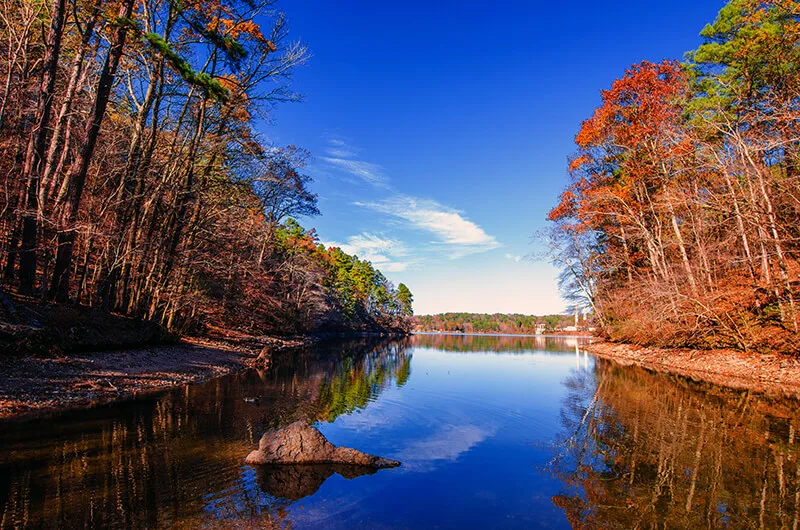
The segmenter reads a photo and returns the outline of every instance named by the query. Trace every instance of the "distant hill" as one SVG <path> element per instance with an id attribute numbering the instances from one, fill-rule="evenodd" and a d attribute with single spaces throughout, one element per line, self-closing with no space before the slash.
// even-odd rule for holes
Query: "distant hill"
<path id="1" fill-rule="evenodd" d="M 568 331 L 589 331 L 590 322 L 581 317 L 576 330 L 574 315 L 550 315 L 542 316 L 515 314 L 444 313 L 435 315 L 419 315 L 415 317 L 417 331 L 435 332 L 492 333 L 523 334 L 552 333 Z"/>

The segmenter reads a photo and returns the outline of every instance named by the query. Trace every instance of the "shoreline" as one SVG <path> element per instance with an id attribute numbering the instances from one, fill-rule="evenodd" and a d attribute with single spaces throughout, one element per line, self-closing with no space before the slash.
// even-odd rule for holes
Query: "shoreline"
<path id="1" fill-rule="evenodd" d="M 198 383 L 251 368 L 268 366 L 272 356 L 282 352 L 310 346 L 322 341 L 346 338 L 389 338 L 400 335 L 377 332 L 354 332 L 350 333 L 323 333 L 297 337 L 253 336 L 243 335 L 223 338 L 185 337 L 177 343 L 161 344 L 123 349 L 78 352 L 55 356 L 49 354 L 0 357 L 0 424 L 44 418 L 64 412 L 91 408 L 115 402 L 120 402 L 180 387 L 189 384 Z"/>
<path id="2" fill-rule="evenodd" d="M 36 300 L 16 297 L 11 307 L 15 310 L 10 320 L 0 319 L 0 423 L 40 418 L 70 410 L 86 409 L 168 390 L 188 384 L 201 382 L 249 368 L 268 366 L 271 356 L 282 351 L 305 347 L 327 339 L 368 337 L 389 337 L 399 334 L 388 330 L 321 332 L 298 336 L 254 335 L 208 325 L 204 336 L 182 336 L 168 331 L 156 323 L 74 305 L 42 303 Z"/>
<path id="3" fill-rule="evenodd" d="M 88 409 L 110 403 L 128 400 L 194 383 L 198 383 L 256 366 L 268 365 L 272 355 L 285 351 L 309 346 L 324 340 L 363 337 L 390 337 L 396 334 L 375 332 L 314 334 L 298 337 L 253 336 L 243 335 L 222 338 L 186 337 L 177 342 L 125 349 L 79 352 L 62 355 L 9 356 L 0 359 L 0 423 L 38 419 L 70 410 Z M 652 372 L 677 376 L 733 389 L 800 400 L 800 359 L 786 354 L 764 355 L 727 350 L 664 349 L 606 342 L 592 342 L 581 347 L 590 353 L 623 366 L 637 366 Z"/>
<path id="4" fill-rule="evenodd" d="M 595 338 L 595 335 L 588 332 L 557 332 L 541 334 L 509 333 L 463 332 L 454 331 L 452 332 L 446 331 L 419 331 L 415 330 L 410 334 L 429 335 L 469 336 L 525 337 L 532 338 Z"/>
<path id="5" fill-rule="evenodd" d="M 87 409 L 114 402 L 129 400 L 193 383 L 201 382 L 259 365 L 268 364 L 270 356 L 281 351 L 307 346 L 319 339 L 312 337 L 285 338 L 265 337 L 232 340 L 188 337 L 171 344 L 162 344 L 126 349 L 72 353 L 61 356 L 41 355 L 5 357 L 0 360 L 0 423 L 41 418 L 70 410 Z"/>
<path id="6" fill-rule="evenodd" d="M 595 342 L 585 346 L 585 350 L 598 357 L 610 360 L 623 366 L 638 366 L 652 372 L 668 374 L 738 390 L 754 392 L 770 396 L 787 397 L 800 400 L 800 359 L 787 354 L 773 354 L 765 355 L 728 350 L 663 349 L 605 342 Z"/>
<path id="7" fill-rule="evenodd" d="M 76 352 L 55 356 L 47 352 L 40 355 L 0 356 L 0 424 L 45 418 L 63 412 L 86 409 L 129 400 L 195 383 L 199 383 L 254 367 L 267 367 L 273 355 L 286 351 L 307 347 L 323 341 L 352 338 L 386 338 L 401 337 L 402 333 L 369 331 L 359 332 L 332 332 L 293 337 L 261 336 L 257 337 L 228 331 L 227 337 L 185 337 L 175 342 L 136 347 Z"/>

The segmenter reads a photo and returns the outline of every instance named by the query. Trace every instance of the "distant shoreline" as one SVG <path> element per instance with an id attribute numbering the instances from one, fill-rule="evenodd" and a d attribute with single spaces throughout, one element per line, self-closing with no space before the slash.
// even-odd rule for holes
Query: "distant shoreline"
<path id="1" fill-rule="evenodd" d="M 413 331 L 412 334 L 417 335 L 440 335 L 463 336 L 488 336 L 511 337 L 530 337 L 534 338 L 539 337 L 544 338 L 548 337 L 555 338 L 597 338 L 592 333 L 588 332 L 584 333 L 576 332 L 550 333 L 545 334 L 503 333 L 469 332 L 445 331 Z"/>
<path id="2" fill-rule="evenodd" d="M 598 357 L 609 360 L 624 366 L 636 365 L 652 372 L 672 374 L 698 381 L 702 381 L 739 390 L 800 399 L 800 359 L 788 354 L 778 354 L 762 355 L 757 353 L 728 350 L 700 350 L 644 347 L 629 344 L 602 342 L 595 342 L 586 346 L 585 350 Z"/>

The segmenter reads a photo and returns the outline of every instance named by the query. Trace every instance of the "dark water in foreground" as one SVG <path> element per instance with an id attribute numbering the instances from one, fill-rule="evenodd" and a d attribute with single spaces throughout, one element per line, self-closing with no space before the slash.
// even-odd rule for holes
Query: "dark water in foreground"
<path id="1" fill-rule="evenodd" d="M 800 406 L 795 401 L 764 398 L 616 365 L 576 353 L 576 339 L 466 336 L 417 336 L 405 341 L 379 344 L 363 342 L 336 343 L 277 358 L 268 370 L 247 372 L 143 400 L 16 425 L 3 425 L 0 434 L 0 528 L 166 527 L 261 528 L 779 528 L 796 529 L 800 524 L 800 471 L 797 434 Z M 289 424 L 298 419 L 314 421 L 331 441 L 404 462 L 401 468 L 359 476 L 359 470 L 329 466 L 255 469 L 242 463 L 265 429 Z"/>

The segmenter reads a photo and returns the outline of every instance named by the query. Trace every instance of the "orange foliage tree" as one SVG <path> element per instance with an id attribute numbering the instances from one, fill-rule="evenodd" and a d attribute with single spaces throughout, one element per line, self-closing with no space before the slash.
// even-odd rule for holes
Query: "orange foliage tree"
<path id="1" fill-rule="evenodd" d="M 582 125 L 576 139 L 578 151 L 570 160 L 571 182 L 548 217 L 554 222 L 550 237 L 556 261 L 565 267 L 565 289 L 585 305 L 591 305 L 611 338 L 649 344 L 750 349 L 798 349 L 798 212 L 798 130 L 800 91 L 797 62 L 800 19 L 792 2 L 734 0 L 721 11 L 717 21 L 702 31 L 706 41 L 683 66 L 675 61 L 635 64 L 602 95 L 602 104 Z"/>

